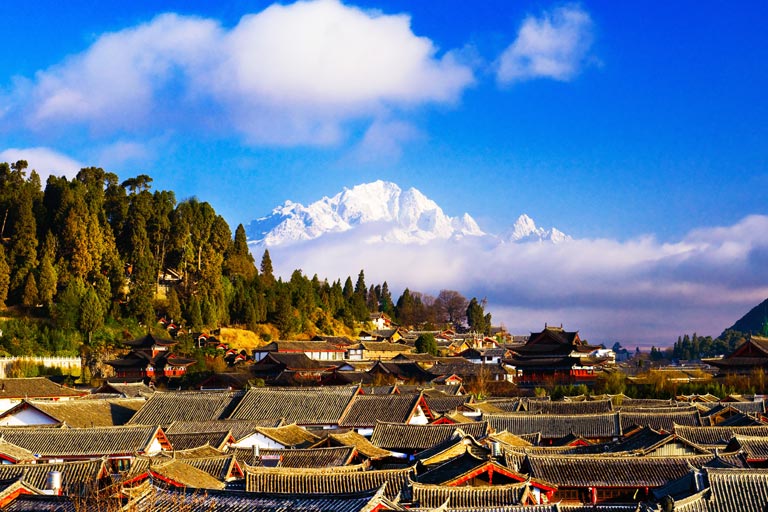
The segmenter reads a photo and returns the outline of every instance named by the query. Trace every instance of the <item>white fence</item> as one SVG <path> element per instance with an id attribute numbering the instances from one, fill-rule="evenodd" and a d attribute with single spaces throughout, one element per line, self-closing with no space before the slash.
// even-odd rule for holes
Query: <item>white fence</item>
<path id="1" fill-rule="evenodd" d="M 22 357 L 0 357 L 0 378 L 7 378 L 12 365 L 17 361 L 24 363 L 53 368 L 60 368 L 64 374 L 72 374 L 74 369 L 77 375 L 81 372 L 81 358 L 77 357 L 44 357 L 24 356 Z"/>

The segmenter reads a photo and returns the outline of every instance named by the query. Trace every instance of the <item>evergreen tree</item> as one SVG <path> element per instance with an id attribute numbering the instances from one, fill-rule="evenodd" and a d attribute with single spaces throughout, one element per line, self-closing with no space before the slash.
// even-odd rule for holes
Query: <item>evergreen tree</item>
<path id="1" fill-rule="evenodd" d="M 201 302 L 201 313 L 203 321 L 203 325 L 214 326 L 218 325 L 218 314 L 214 305 L 209 298 L 204 298 Z"/>
<path id="2" fill-rule="evenodd" d="M 56 304 L 54 308 L 54 319 L 56 324 L 60 329 L 67 330 L 73 330 L 79 325 L 81 301 L 85 294 L 86 289 L 82 280 L 76 278 L 70 280 L 64 290 L 58 295 Z"/>
<path id="3" fill-rule="evenodd" d="M 26 281 L 22 295 L 22 305 L 28 308 L 34 308 L 38 303 L 38 290 L 35 277 L 33 272 L 28 272 Z"/>
<path id="4" fill-rule="evenodd" d="M 489 322 L 486 322 L 486 317 L 483 306 L 473 297 L 469 303 L 466 312 L 467 323 L 470 329 L 479 333 L 486 334 L 490 334 L 490 326 Z"/>
<path id="5" fill-rule="evenodd" d="M 93 287 L 88 288 L 81 302 L 81 311 L 78 326 L 83 333 L 87 335 L 89 345 L 91 345 L 92 333 L 102 327 L 104 323 L 104 318 L 105 314 L 101 300 Z"/>
<path id="6" fill-rule="evenodd" d="M 22 186 L 15 199 L 16 217 L 13 227 L 13 234 L 10 241 L 9 264 L 11 271 L 11 278 L 10 287 L 11 293 L 17 293 L 16 297 L 20 296 L 27 281 L 27 275 L 38 265 L 37 252 L 37 241 L 36 222 L 33 210 L 33 199 L 26 186 Z"/>
<path id="7" fill-rule="evenodd" d="M 46 252 L 42 256 L 39 268 L 38 289 L 39 299 L 42 304 L 47 307 L 50 307 L 57 290 L 58 277 L 52 262 L 51 256 Z"/>
<path id="8" fill-rule="evenodd" d="M 415 306 L 414 299 L 409 289 L 407 287 L 398 299 L 395 309 L 395 315 L 398 321 L 399 322 L 404 325 L 415 325 L 414 318 L 414 312 Z"/>
<path id="9" fill-rule="evenodd" d="M 6 260 L 5 251 L 3 245 L 0 243 L 0 307 L 5 307 L 5 302 L 8 296 L 10 280 L 10 268 Z"/>
<path id="10" fill-rule="evenodd" d="M 169 319 L 175 322 L 179 322 L 182 321 L 182 317 L 181 306 L 176 290 L 172 287 L 168 292 L 167 296 L 168 306 L 167 304 L 166 314 L 168 315 Z"/>
<path id="11" fill-rule="evenodd" d="M 366 304 L 368 309 L 371 313 L 375 313 L 379 311 L 379 300 L 374 285 L 371 285 L 368 291 L 367 296 Z"/>
<path id="12" fill-rule="evenodd" d="M 233 244 L 225 259 L 224 267 L 228 276 L 233 277 L 240 277 L 247 280 L 252 280 L 257 274 L 253 256 L 248 248 L 245 230 L 242 224 L 239 224 L 236 229 Z"/>
<path id="13" fill-rule="evenodd" d="M 277 293 L 276 309 L 272 319 L 273 322 L 280 332 L 281 339 L 289 339 L 296 331 L 298 327 L 294 310 L 292 306 L 290 297 L 286 289 L 282 289 Z"/>
<path id="14" fill-rule="evenodd" d="M 65 221 L 62 239 L 62 255 L 63 261 L 69 262 L 68 269 L 72 277 L 85 279 L 94 268 L 93 254 L 90 249 L 90 237 L 96 237 L 99 233 L 88 233 L 93 226 L 88 225 L 87 220 L 89 216 L 83 197 L 76 197 L 75 202 L 71 205 Z"/>
<path id="15" fill-rule="evenodd" d="M 437 355 L 438 351 L 437 343 L 435 337 L 430 333 L 424 333 L 419 336 L 415 342 L 415 346 L 417 353 L 426 353 L 434 355 Z"/>
<path id="16" fill-rule="evenodd" d="M 365 282 L 364 272 L 365 271 L 361 270 L 358 276 L 356 284 L 355 283 L 354 293 L 362 297 L 363 301 L 367 301 L 367 288 Z"/>
<path id="17" fill-rule="evenodd" d="M 189 299 L 186 314 L 186 319 L 188 324 L 192 329 L 197 331 L 201 330 L 203 325 L 203 321 L 200 302 L 196 296 L 193 296 Z"/>
<path id="18" fill-rule="evenodd" d="M 348 276 L 344 284 L 343 291 L 343 297 L 347 300 L 349 300 L 354 294 L 354 288 L 352 282 L 351 277 Z"/>
<path id="19" fill-rule="evenodd" d="M 260 269 L 260 273 L 265 283 L 265 285 L 269 285 L 274 282 L 273 266 L 270 255 L 268 249 L 265 249 L 262 257 Z"/>
<path id="20" fill-rule="evenodd" d="M 388 284 L 385 280 L 381 287 L 381 289 L 378 295 L 379 303 L 379 310 L 385 313 L 392 318 L 395 316 L 395 309 L 391 294 L 388 287 Z"/>

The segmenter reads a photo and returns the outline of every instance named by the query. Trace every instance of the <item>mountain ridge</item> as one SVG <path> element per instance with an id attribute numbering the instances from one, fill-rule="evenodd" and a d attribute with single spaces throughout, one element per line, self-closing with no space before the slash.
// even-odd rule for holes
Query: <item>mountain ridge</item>
<path id="1" fill-rule="evenodd" d="M 497 239 L 500 243 L 547 242 L 558 243 L 570 240 L 569 236 L 554 228 L 546 229 L 537 226 L 529 216 L 522 214 L 508 230 L 498 236 L 484 232 L 468 212 L 456 217 L 448 216 L 440 206 L 417 189 L 412 187 L 404 190 L 392 182 L 379 180 L 346 188 L 332 197 L 326 196 L 306 206 L 289 200 L 274 208 L 270 214 L 253 220 L 245 227 L 249 244 L 263 246 L 285 245 L 317 239 L 325 235 L 356 230 L 363 234 L 365 243 L 390 242 L 405 244 L 424 244 L 434 240 L 460 239 L 470 237 L 485 237 Z"/>

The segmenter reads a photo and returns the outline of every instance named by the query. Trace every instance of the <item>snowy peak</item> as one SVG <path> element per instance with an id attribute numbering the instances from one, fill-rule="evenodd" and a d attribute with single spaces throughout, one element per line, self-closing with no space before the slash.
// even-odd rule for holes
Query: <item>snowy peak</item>
<path id="1" fill-rule="evenodd" d="M 525 214 L 521 214 L 515 222 L 512 227 L 500 236 L 502 241 L 511 242 L 537 242 L 549 241 L 553 243 L 560 243 L 571 239 L 572 238 L 554 227 L 548 230 L 537 226 L 532 218 Z"/>
<path id="2" fill-rule="evenodd" d="M 253 243 L 273 246 L 314 239 L 328 233 L 336 233 L 354 230 L 364 231 L 367 242 L 386 241 L 405 243 L 425 243 L 431 240 L 457 238 L 468 236 L 481 236 L 485 234 L 469 214 L 458 217 L 450 217 L 433 201 L 413 187 L 404 191 L 396 184 L 379 180 L 374 182 L 347 188 L 330 198 L 325 197 L 307 206 L 289 201 L 274 209 L 270 215 L 251 222 L 246 228 L 249 240 Z"/>

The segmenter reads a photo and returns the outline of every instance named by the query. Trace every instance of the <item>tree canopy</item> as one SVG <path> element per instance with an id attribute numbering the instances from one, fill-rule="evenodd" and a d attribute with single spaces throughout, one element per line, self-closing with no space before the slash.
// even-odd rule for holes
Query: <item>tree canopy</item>
<path id="1" fill-rule="evenodd" d="M 441 290 L 437 297 L 407 289 L 394 301 L 388 282 L 369 282 L 364 271 L 330 281 L 295 270 L 287 281 L 276 276 L 269 250 L 264 250 L 258 269 L 241 223 L 233 234 L 224 218 L 208 203 L 195 198 L 178 201 L 173 191 L 152 189 L 153 179 L 145 173 L 120 181 L 116 175 L 97 167 L 83 168 L 74 179 L 50 176 L 43 187 L 37 174 L 24 160 L 0 166 L 0 305 L 19 306 L 31 314 L 48 318 L 51 328 L 89 338 L 106 325 L 128 321 L 152 327 L 162 315 L 195 331 L 235 324 L 256 330 L 268 322 L 284 337 L 347 333 L 359 322 L 369 322 L 371 313 L 384 312 L 396 323 L 425 329 L 466 328 L 488 332 L 491 316 L 484 313 L 485 302 L 469 301 L 456 290 Z M 11 352 L 32 351 L 30 344 L 9 344 L 2 337 L 0 348 Z M 56 342 L 39 352 L 56 351 L 55 346 L 71 348 L 71 343 Z M 424 350 L 434 352 L 431 342 Z"/>

